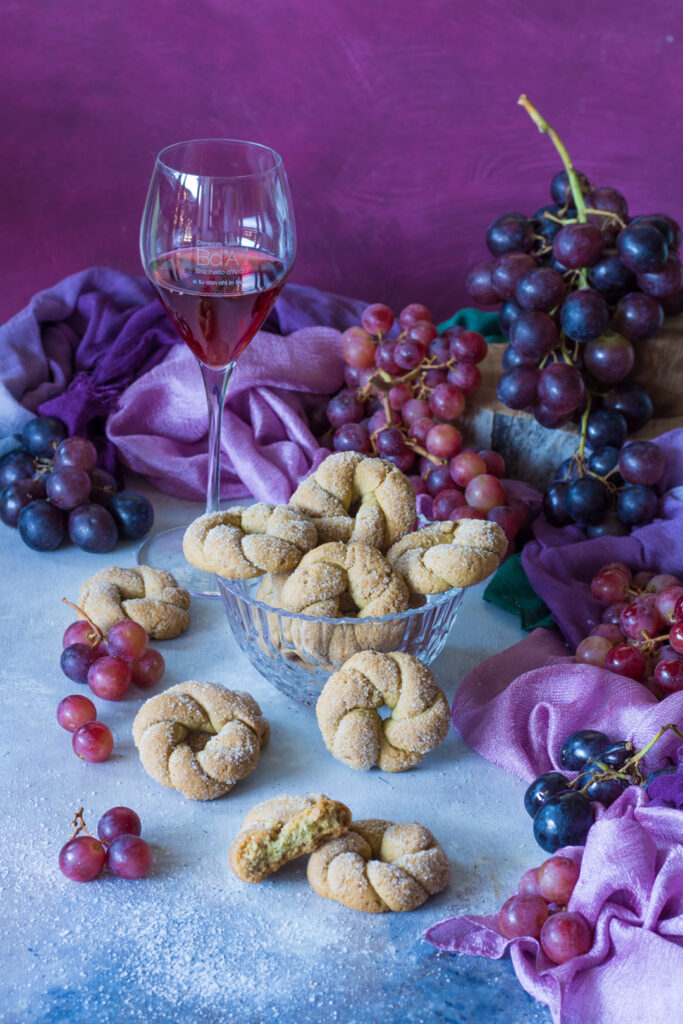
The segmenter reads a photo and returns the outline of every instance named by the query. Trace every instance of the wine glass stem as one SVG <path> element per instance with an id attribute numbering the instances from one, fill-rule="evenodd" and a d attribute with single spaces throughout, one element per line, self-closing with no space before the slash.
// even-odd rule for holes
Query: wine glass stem
<path id="1" fill-rule="evenodd" d="M 223 411 L 227 386 L 235 364 L 234 362 L 223 368 L 214 368 L 200 362 L 200 366 L 207 398 L 208 412 L 208 436 L 209 440 L 206 512 L 218 511 L 220 502 L 220 476 L 221 430 Z"/>

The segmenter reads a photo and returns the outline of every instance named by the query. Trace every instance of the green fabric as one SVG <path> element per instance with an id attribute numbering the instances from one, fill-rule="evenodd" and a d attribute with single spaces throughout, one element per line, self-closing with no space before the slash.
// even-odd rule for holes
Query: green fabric
<path id="1" fill-rule="evenodd" d="M 491 579 L 484 593 L 484 600 L 497 605 L 510 612 L 519 615 L 523 630 L 529 632 L 538 627 L 555 628 L 549 609 L 533 590 L 522 565 L 520 554 L 514 554 L 507 559 Z"/>
<path id="2" fill-rule="evenodd" d="M 500 333 L 497 313 L 487 312 L 468 307 L 460 310 L 451 318 L 445 321 L 438 326 L 439 335 L 452 326 L 461 326 L 468 330 L 476 331 L 484 335 L 489 343 L 501 343 L 506 341 Z"/>

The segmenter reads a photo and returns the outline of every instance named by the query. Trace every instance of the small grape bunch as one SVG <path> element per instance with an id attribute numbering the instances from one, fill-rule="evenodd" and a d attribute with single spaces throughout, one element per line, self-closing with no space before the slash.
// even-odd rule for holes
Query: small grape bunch
<path id="1" fill-rule="evenodd" d="M 510 341 L 503 354 L 503 372 L 496 389 L 499 400 L 511 409 L 529 411 L 543 427 L 555 428 L 579 419 L 582 439 L 591 411 L 619 412 L 629 432 L 639 430 L 653 414 L 653 404 L 646 391 L 628 380 L 638 353 L 659 330 L 665 318 L 683 312 L 683 273 L 680 260 L 681 228 L 668 214 L 658 214 L 630 217 L 626 198 L 614 187 L 595 187 L 583 173 L 574 169 L 563 143 L 525 95 L 518 100 L 540 130 L 551 138 L 564 164 L 550 184 L 552 204 L 541 206 L 530 218 L 516 211 L 497 217 L 487 229 L 486 244 L 494 260 L 473 267 L 466 284 L 470 295 L 479 305 L 499 305 L 500 330 Z"/>
<path id="2" fill-rule="evenodd" d="M 62 848 L 59 855 L 59 867 L 63 874 L 70 879 L 79 882 L 88 882 L 99 876 L 106 864 L 112 873 L 127 879 L 143 878 L 149 871 L 152 861 L 151 849 L 141 837 L 141 822 L 136 812 L 127 807 L 117 806 L 106 811 L 99 820 L 96 838 L 89 833 L 83 818 L 83 807 L 79 808 L 71 823 L 74 831 L 70 839 Z"/>
<path id="3" fill-rule="evenodd" d="M 599 421 L 593 434 L 593 450 L 587 458 L 583 446 L 556 469 L 553 481 L 546 490 L 543 500 L 544 515 L 551 525 L 560 527 L 572 523 L 585 528 L 588 537 L 628 535 L 632 529 L 648 524 L 658 516 L 660 498 L 657 489 L 666 469 L 665 455 L 656 443 L 644 441 L 629 442 L 620 447 L 621 429 L 609 434 L 601 428 L 612 423 L 621 415 L 597 412 L 592 419 Z M 591 433 L 589 429 L 588 442 L 590 446 Z"/>
<path id="4" fill-rule="evenodd" d="M 165 669 L 165 661 L 160 652 L 148 646 L 149 637 L 143 627 L 131 620 L 121 620 L 111 627 L 105 640 L 104 633 L 77 607 L 83 618 L 71 624 L 64 633 L 60 666 L 65 675 L 72 681 L 88 685 L 95 695 L 105 700 L 118 701 L 124 697 L 132 684 L 143 690 L 153 687 L 162 679 Z"/>
<path id="5" fill-rule="evenodd" d="M 577 663 L 593 665 L 644 683 L 659 699 L 683 690 L 683 582 L 673 574 L 641 571 L 634 574 L 623 562 L 614 562 L 602 566 L 591 579 L 591 594 L 604 608 L 600 622 L 578 646 L 575 653 Z"/>
<path id="6" fill-rule="evenodd" d="M 345 363 L 345 388 L 333 397 L 327 405 L 327 418 L 334 431 L 331 444 L 335 451 L 352 451 L 375 454 L 392 462 L 406 474 L 420 455 L 437 464 L 451 458 L 462 449 L 462 435 L 455 423 L 464 411 L 467 397 L 474 394 L 481 384 L 481 373 L 477 366 L 487 354 L 487 342 L 480 333 L 454 325 L 439 335 L 427 307 L 416 303 L 408 305 L 400 312 L 396 326 L 394 312 L 386 304 L 369 305 L 363 312 L 360 325 L 349 328 L 342 334 L 342 350 Z"/>
<path id="7" fill-rule="evenodd" d="M 642 762 L 665 732 L 672 731 L 683 739 L 683 734 L 675 724 L 668 724 L 660 729 L 653 739 L 638 751 L 628 740 L 611 741 L 608 736 L 599 730 L 587 729 L 576 731 L 566 738 L 561 748 L 559 760 L 562 770 L 573 774 L 573 779 L 562 772 L 550 771 L 538 776 L 528 787 L 524 796 L 524 807 L 533 820 L 533 833 L 539 847 L 552 854 L 562 847 L 584 844 L 594 819 L 592 802 L 597 801 L 607 808 L 631 785 L 646 787 L 651 779 L 660 769 L 650 774 L 643 772 Z"/>
<path id="8" fill-rule="evenodd" d="M 593 931 L 583 915 L 566 909 L 580 875 L 580 864 L 564 856 L 553 856 L 537 868 L 529 869 L 521 878 L 517 892 L 504 903 L 497 917 L 498 929 L 505 938 L 531 937 L 539 941 L 542 950 L 553 963 L 560 964 L 588 952 L 593 944 Z"/>
<path id="9" fill-rule="evenodd" d="M 38 552 L 56 550 L 67 537 L 81 550 L 97 553 L 110 551 L 119 539 L 141 539 L 152 527 L 154 515 L 151 503 L 142 495 L 126 490 L 119 492 L 114 477 L 97 465 L 97 450 L 89 439 L 78 436 L 69 436 L 65 425 L 55 417 L 36 417 L 26 424 L 21 435 L 22 447 L 6 454 L 0 462 L 0 521 L 16 529 L 25 544 Z"/>
<path id="10" fill-rule="evenodd" d="M 424 494 L 432 497 L 431 508 L 423 513 L 436 520 L 486 519 L 498 524 L 511 542 L 529 520 L 529 507 L 526 502 L 508 497 L 502 478 L 505 473 L 505 462 L 501 455 L 492 450 L 482 450 L 464 449 L 450 459 L 448 463 L 434 466 L 429 460 L 423 458 L 420 463 L 421 476 L 413 475 L 409 476 L 417 496 Z"/>

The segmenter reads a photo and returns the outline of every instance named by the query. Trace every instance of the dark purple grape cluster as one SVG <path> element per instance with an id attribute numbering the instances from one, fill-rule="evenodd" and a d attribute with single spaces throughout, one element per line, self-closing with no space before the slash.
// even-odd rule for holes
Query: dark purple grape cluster
<path id="1" fill-rule="evenodd" d="M 627 535 L 634 528 L 648 524 L 658 515 L 660 498 L 656 488 L 663 476 L 666 466 L 662 450 L 655 442 L 635 441 L 619 446 L 627 430 L 621 414 L 600 410 L 588 417 L 586 444 L 595 446 L 586 454 L 581 450 L 558 466 L 554 478 L 544 493 L 543 510 L 546 518 L 553 526 L 564 526 L 572 523 L 585 527 L 588 537 Z"/>
<path id="2" fill-rule="evenodd" d="M 668 725 L 661 728 L 654 738 L 638 751 L 630 741 L 612 741 L 603 732 L 592 729 L 579 730 L 566 738 L 560 751 L 559 762 L 563 772 L 551 771 L 542 774 L 529 785 L 524 796 L 524 806 L 534 823 L 533 830 L 536 841 L 546 852 L 554 853 L 563 846 L 583 845 L 594 820 L 592 802 L 598 802 L 607 808 L 631 785 L 646 787 L 663 770 L 659 768 L 648 772 L 643 770 L 643 760 L 665 732 L 672 731 L 679 736 L 683 735 L 675 725 Z M 572 778 L 562 772 L 574 774 Z"/>
<path id="3" fill-rule="evenodd" d="M 131 491 L 119 491 L 112 475 L 97 465 L 97 450 L 90 440 L 77 436 L 69 437 L 66 426 L 56 417 L 36 417 L 26 424 L 21 434 L 21 446 L 5 455 L 0 461 L 0 521 L 16 529 L 26 545 L 38 551 L 51 551 L 59 547 L 67 537 L 82 550 L 99 553 L 111 550 L 119 539 L 140 539 L 148 533 L 153 523 L 154 514 L 152 504 L 143 496 Z"/>

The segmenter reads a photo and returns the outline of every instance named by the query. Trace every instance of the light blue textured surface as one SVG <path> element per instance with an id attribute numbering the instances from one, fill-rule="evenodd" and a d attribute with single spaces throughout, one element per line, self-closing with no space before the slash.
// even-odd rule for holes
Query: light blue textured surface
<path id="1" fill-rule="evenodd" d="M 60 636 L 72 617 L 59 598 L 77 599 L 79 584 L 105 564 L 134 564 L 132 546 L 99 557 L 68 547 L 47 556 L 27 550 L 11 530 L 0 527 L 0 558 L 4 579 L 0 644 L 0 685 L 3 696 L 1 756 L 7 815 L 0 836 L 0 892 L 3 915 L 0 1020 L 4 1024 L 219 1024 L 415 1023 L 548 1024 L 549 1012 L 521 991 L 508 960 L 496 963 L 436 952 L 419 937 L 430 924 L 453 913 L 492 912 L 512 893 L 522 872 L 545 858 L 534 842 L 522 802 L 524 784 L 475 756 L 454 733 L 414 771 L 397 775 L 354 772 L 332 759 L 323 746 L 312 711 L 285 698 L 252 669 L 229 634 L 219 602 L 195 602 L 191 628 L 179 639 L 161 645 L 168 671 L 158 690 L 186 679 L 215 680 L 253 693 L 271 724 L 272 736 L 256 770 L 225 799 L 196 804 L 155 784 L 141 769 L 129 729 L 142 698 L 136 689 L 120 704 L 94 701 L 115 736 L 115 753 L 102 765 L 85 765 L 71 751 L 70 736 L 55 723 L 56 704 L 67 693 L 83 691 L 59 673 Z M 249 807 L 273 795 L 323 791 L 348 803 L 355 816 L 422 822 L 442 841 L 453 867 L 447 890 L 410 914 L 361 915 L 317 896 L 306 882 L 305 862 L 295 862 L 259 886 L 239 883 L 228 867 L 228 847 Z M 69 821 L 80 804 L 93 832 L 101 812 L 118 803 L 136 808 L 154 853 L 153 872 L 145 879 L 131 883 L 107 874 L 81 886 L 60 875 L 57 854 L 70 833 Z M 515 620 L 481 601 L 481 586 L 468 593 L 448 645 L 435 664 L 436 678 L 451 699 L 458 682 L 480 659 L 521 639 Z M 154 494 L 159 529 L 193 517 L 199 510 Z"/>

